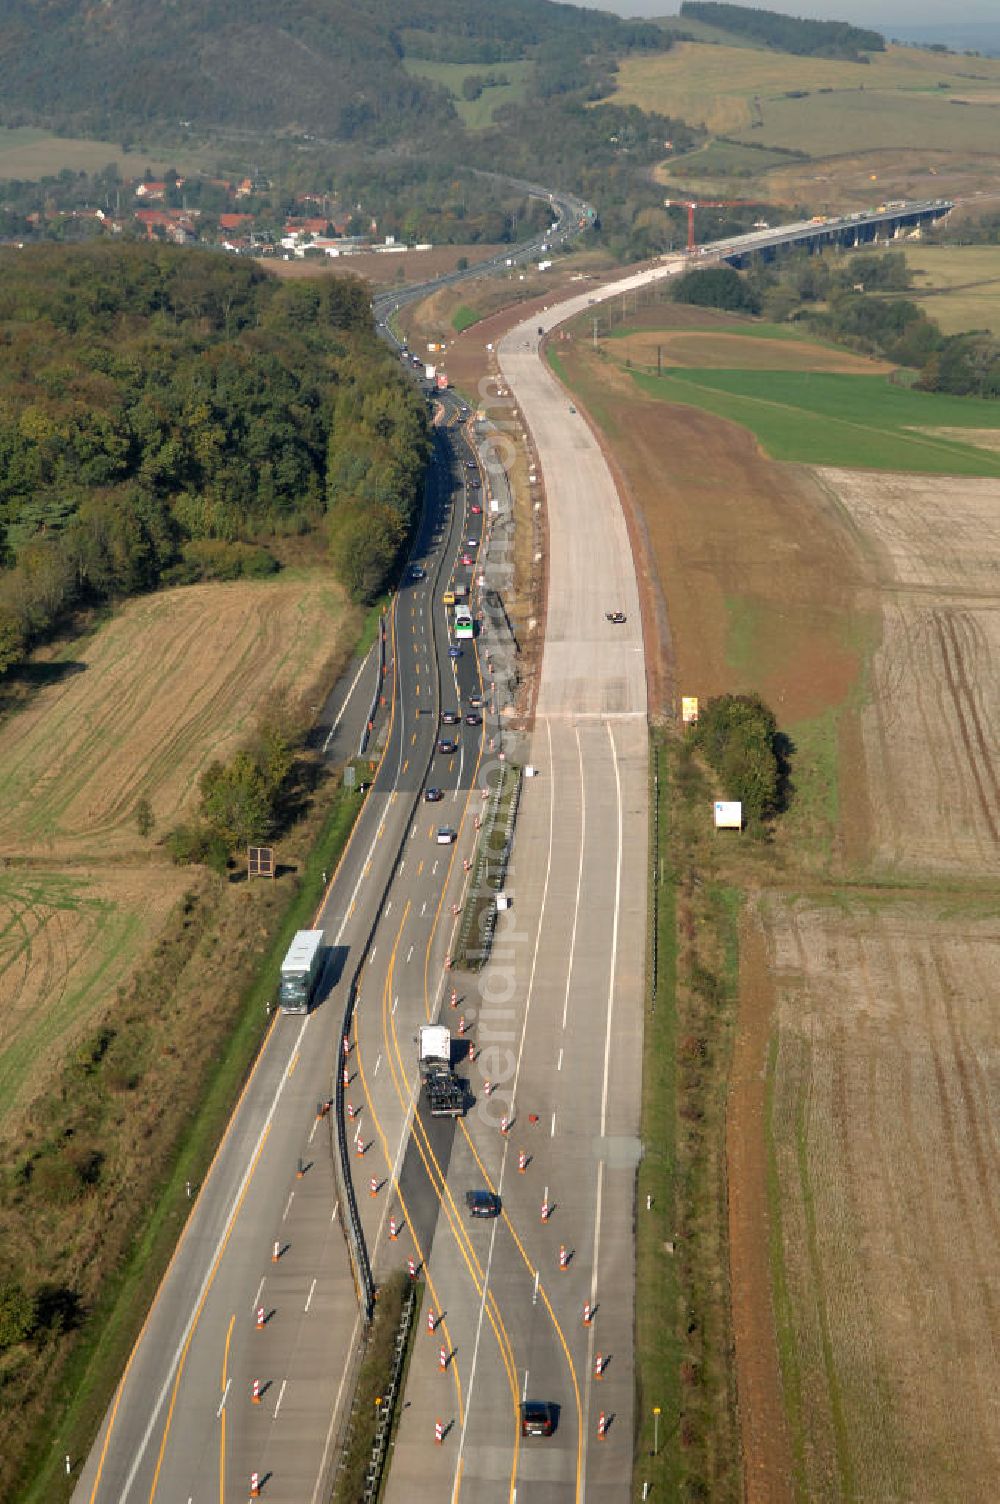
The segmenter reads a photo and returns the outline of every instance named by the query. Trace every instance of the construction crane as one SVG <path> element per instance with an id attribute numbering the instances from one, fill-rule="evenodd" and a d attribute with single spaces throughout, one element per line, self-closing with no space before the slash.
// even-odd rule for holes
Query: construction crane
<path id="1" fill-rule="evenodd" d="M 702 200 L 698 201 L 665 199 L 664 204 L 666 208 L 678 207 L 687 209 L 688 223 L 688 229 L 687 250 L 692 253 L 696 248 L 694 225 L 694 218 L 695 210 L 700 208 L 747 207 L 760 207 L 760 201 L 734 200 Z"/>

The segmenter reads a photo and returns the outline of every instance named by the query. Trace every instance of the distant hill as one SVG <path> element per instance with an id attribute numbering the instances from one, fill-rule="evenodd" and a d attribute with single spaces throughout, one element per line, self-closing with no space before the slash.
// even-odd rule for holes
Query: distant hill
<path id="1" fill-rule="evenodd" d="M 679 17 L 682 23 L 691 20 L 780 51 L 798 55 L 862 61 L 866 53 L 885 51 L 884 37 L 876 31 L 860 28 L 845 22 L 802 19 L 776 12 L 713 0 L 682 0 Z"/>
<path id="2" fill-rule="evenodd" d="M 404 141 L 413 144 L 458 121 L 446 90 L 404 70 L 404 57 L 483 63 L 516 59 L 565 46 L 574 54 L 663 47 L 663 35 L 653 26 L 547 0 L 375 0 L 102 0 L 5 0 L 0 10 L 0 125 L 45 123 L 66 132 L 109 137 L 187 121 L 193 129 L 229 127 L 254 136 L 296 131 L 375 146 Z"/>

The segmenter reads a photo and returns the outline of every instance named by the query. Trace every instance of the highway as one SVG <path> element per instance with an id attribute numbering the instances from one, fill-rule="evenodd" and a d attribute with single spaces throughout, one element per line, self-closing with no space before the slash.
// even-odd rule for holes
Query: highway
<path id="1" fill-rule="evenodd" d="M 389 1501 L 623 1501 L 630 1497 L 633 1423 L 633 1233 L 639 1129 L 648 859 L 646 687 L 638 590 L 622 509 L 595 437 L 539 357 L 540 335 L 596 301 L 585 292 L 521 323 L 498 346 L 499 367 L 521 410 L 545 478 L 550 549 L 546 635 L 534 728 L 508 883 L 515 905 L 499 919 L 492 961 L 478 978 L 447 969 L 483 792 L 499 771 L 490 747 L 498 726 L 475 643 L 453 658 L 442 593 L 451 580 L 479 577 L 490 531 L 461 430 L 440 423 L 423 525 L 387 626 L 387 672 L 372 751 L 382 761 L 317 918 L 332 949 L 318 1005 L 308 1017 L 277 1016 L 216 1156 L 72 1497 L 81 1504 L 243 1500 L 255 1472 L 267 1499 L 312 1504 L 324 1499 L 361 1323 L 336 1192 L 332 1115 L 321 1111 L 346 1063 L 354 1192 L 376 1281 L 411 1258 L 427 1285 L 387 1492 Z M 464 1063 L 472 1108 L 458 1124 L 425 1119 L 417 1101 L 416 1026 L 441 1013 L 479 1052 Z M 374 664 L 360 664 L 324 712 L 324 742 L 338 761 L 353 750 L 374 691 Z M 518 1407 L 525 1398 L 552 1405 L 554 1435 L 521 1438 Z M 687 267 L 677 256 L 600 288 L 608 298 Z M 503 1198 L 499 1219 L 470 1221 L 463 1194 L 486 1186 Z M 346 1058 L 341 1035 L 347 989 L 362 964 Z M 484 725 L 465 724 L 472 695 L 486 698 Z M 461 711 L 459 726 L 441 726 L 441 710 Z M 425 802 L 425 786 L 441 788 L 440 802 Z"/>
<path id="2" fill-rule="evenodd" d="M 331 1115 L 318 1113 L 340 1068 L 344 993 L 392 879 L 421 885 L 421 906 L 443 883 L 457 847 L 438 847 L 429 827 L 461 824 L 460 812 L 475 772 L 481 728 L 461 727 L 459 755 L 437 755 L 439 674 L 468 693 L 478 681 L 474 652 L 453 667 L 444 635 L 435 640 L 432 625 L 445 626 L 440 600 L 454 557 L 468 550 L 464 465 L 451 454 L 459 435 L 440 430 L 424 523 L 412 559 L 423 578 L 408 577 L 394 602 L 388 641 L 385 748 L 377 775 L 317 918 L 332 948 L 317 1007 L 308 1017 L 277 1015 L 191 1215 L 75 1491 L 74 1501 L 221 1501 L 246 1498 L 252 1472 L 266 1482 L 267 1498 L 298 1503 L 321 1499 L 335 1439 L 334 1423 L 349 1357 L 360 1335 L 358 1311 L 334 1187 Z M 345 704 L 329 707 L 333 744 L 351 741 L 365 719 L 373 687 L 371 667 L 361 666 Z M 390 893 L 370 949 L 373 961 L 385 947 L 401 903 Z M 421 789 L 428 766 L 446 794 L 442 804 L 423 804 Z M 261 1402 L 252 1401 L 256 1378 Z"/>

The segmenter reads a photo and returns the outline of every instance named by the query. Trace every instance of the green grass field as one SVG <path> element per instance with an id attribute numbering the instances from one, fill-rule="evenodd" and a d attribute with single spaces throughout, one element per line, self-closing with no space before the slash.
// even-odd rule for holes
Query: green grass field
<path id="1" fill-rule="evenodd" d="M 912 48 L 894 47 L 862 64 L 738 47 L 681 43 L 665 54 L 628 58 L 620 64 L 615 102 L 664 111 L 756 145 L 792 148 L 818 157 L 879 147 L 920 147 L 960 151 L 983 151 L 1000 123 L 1000 60 L 935 54 Z M 805 97 L 788 98 L 792 91 Z"/>
<path id="2" fill-rule="evenodd" d="M 907 246 L 906 251 L 907 264 L 914 276 L 914 289 L 908 295 L 920 304 L 947 335 L 979 328 L 1000 334 L 1000 245 L 956 245 L 952 246 Z"/>
<path id="3" fill-rule="evenodd" d="M 451 319 L 452 326 L 456 333 L 461 333 L 479 321 L 482 315 L 474 308 L 462 303 L 453 313 Z"/>
<path id="4" fill-rule="evenodd" d="M 481 130 L 492 124 L 495 110 L 501 106 L 518 102 L 523 98 L 534 66 L 532 61 L 515 61 L 492 65 L 436 62 L 408 58 L 404 60 L 405 69 L 413 75 L 443 85 L 451 95 L 457 111 L 466 129 Z M 462 99 L 462 82 L 468 75 L 485 75 L 490 73 L 503 75 L 509 80 L 508 84 L 486 88 L 478 99 L 470 101 Z"/>
<path id="5" fill-rule="evenodd" d="M 96 173 L 113 162 L 123 176 L 141 177 L 147 166 L 158 173 L 172 166 L 181 171 L 190 171 L 201 163 L 196 152 L 184 152 L 179 155 L 172 149 L 169 159 L 158 152 L 156 147 L 136 146 L 126 153 L 120 143 L 57 136 L 41 129 L 22 127 L 9 129 L 0 127 L 0 178 L 34 180 L 58 174 L 63 169 Z"/>
<path id="6" fill-rule="evenodd" d="M 750 428 L 771 458 L 810 464 L 972 476 L 1000 476 L 1000 454 L 916 431 L 944 427 L 980 429 L 1000 429 L 1000 408 L 990 402 L 914 392 L 891 384 L 884 376 L 858 376 L 821 372 L 691 370 L 672 369 L 661 377 L 631 372 L 638 386 L 651 396 L 700 408 Z"/>

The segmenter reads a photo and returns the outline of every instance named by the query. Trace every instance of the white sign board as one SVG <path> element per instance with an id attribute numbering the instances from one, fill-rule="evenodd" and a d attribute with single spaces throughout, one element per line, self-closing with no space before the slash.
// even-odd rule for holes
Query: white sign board
<path id="1" fill-rule="evenodd" d="M 714 824 L 716 829 L 742 829 L 742 804 L 738 801 L 714 801 Z"/>
<path id="2" fill-rule="evenodd" d="M 699 713 L 699 703 L 697 697 L 689 696 L 684 696 L 681 701 L 682 717 L 683 724 L 693 724 L 698 721 Z"/>

